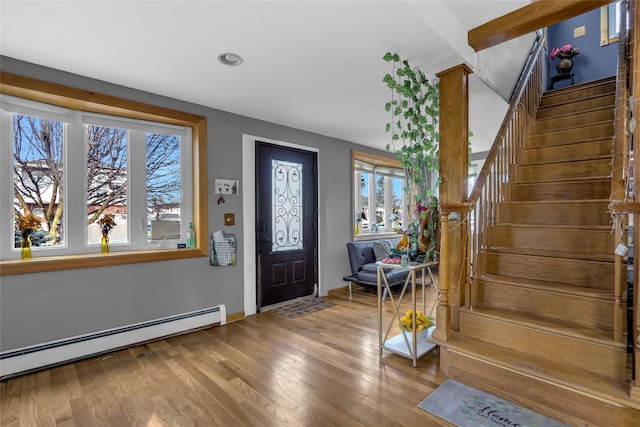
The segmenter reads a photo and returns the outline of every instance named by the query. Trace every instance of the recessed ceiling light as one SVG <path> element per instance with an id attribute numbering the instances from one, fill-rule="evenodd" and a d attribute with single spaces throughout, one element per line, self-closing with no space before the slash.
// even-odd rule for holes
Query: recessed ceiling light
<path id="1" fill-rule="evenodd" d="M 234 53 L 224 53 L 218 56 L 218 60 L 222 63 L 226 65 L 233 66 L 237 66 L 243 63 L 243 58 L 240 56 Z"/>

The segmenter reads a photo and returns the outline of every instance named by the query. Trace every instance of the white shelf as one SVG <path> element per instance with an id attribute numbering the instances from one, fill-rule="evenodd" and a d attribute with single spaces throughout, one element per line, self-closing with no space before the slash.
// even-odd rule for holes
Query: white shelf
<path id="1" fill-rule="evenodd" d="M 402 333 L 385 341 L 383 347 L 384 349 L 409 358 L 412 358 L 409 346 L 408 348 Z M 420 358 L 425 354 L 434 349 L 437 345 L 428 340 L 436 326 L 428 328 L 428 336 L 426 339 L 424 335 L 419 333 L 417 340 L 416 358 Z M 406 335 L 409 345 L 412 346 L 412 337 L 411 333 L 407 332 Z"/>

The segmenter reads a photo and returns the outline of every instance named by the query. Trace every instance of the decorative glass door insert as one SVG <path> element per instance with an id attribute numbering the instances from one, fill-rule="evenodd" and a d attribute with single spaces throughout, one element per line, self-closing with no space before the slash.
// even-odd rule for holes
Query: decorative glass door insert
<path id="1" fill-rule="evenodd" d="M 277 252 L 303 249 L 303 188 L 302 184 L 303 164 L 272 159 L 272 237 L 272 251 Z"/>

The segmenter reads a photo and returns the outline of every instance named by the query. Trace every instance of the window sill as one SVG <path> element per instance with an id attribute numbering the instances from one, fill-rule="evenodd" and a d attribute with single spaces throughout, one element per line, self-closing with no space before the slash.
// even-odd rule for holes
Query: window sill
<path id="1" fill-rule="evenodd" d="M 380 232 L 376 233 L 360 234 L 354 237 L 354 241 L 360 241 L 373 240 L 384 239 L 399 238 L 403 235 L 396 232 L 390 231 L 392 232 Z"/>
<path id="2" fill-rule="evenodd" d="M 207 257 L 207 253 L 199 248 L 194 249 L 177 249 L 158 251 L 136 251 L 114 252 L 107 254 L 99 253 L 49 257 L 37 257 L 26 260 L 20 259 L 0 261 L 0 276 L 77 269 L 90 268 L 148 262 L 172 260 L 202 257 Z"/>

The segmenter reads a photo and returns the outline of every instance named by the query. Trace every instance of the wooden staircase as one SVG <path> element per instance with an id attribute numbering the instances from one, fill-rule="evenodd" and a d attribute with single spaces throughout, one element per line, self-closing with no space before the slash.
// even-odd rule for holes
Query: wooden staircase
<path id="1" fill-rule="evenodd" d="M 609 78 L 544 93 L 534 122 L 510 171 L 511 181 L 503 185 L 504 200 L 497 203 L 494 222 L 485 229 L 487 243 L 480 253 L 478 274 L 473 279 L 469 304 L 458 309 L 458 333 L 441 348 L 444 372 L 450 377 L 488 391 L 574 426 L 640 426 L 640 407 L 628 398 L 631 375 L 625 343 L 614 340 L 614 237 L 608 208 L 611 185 L 615 79 Z"/>

